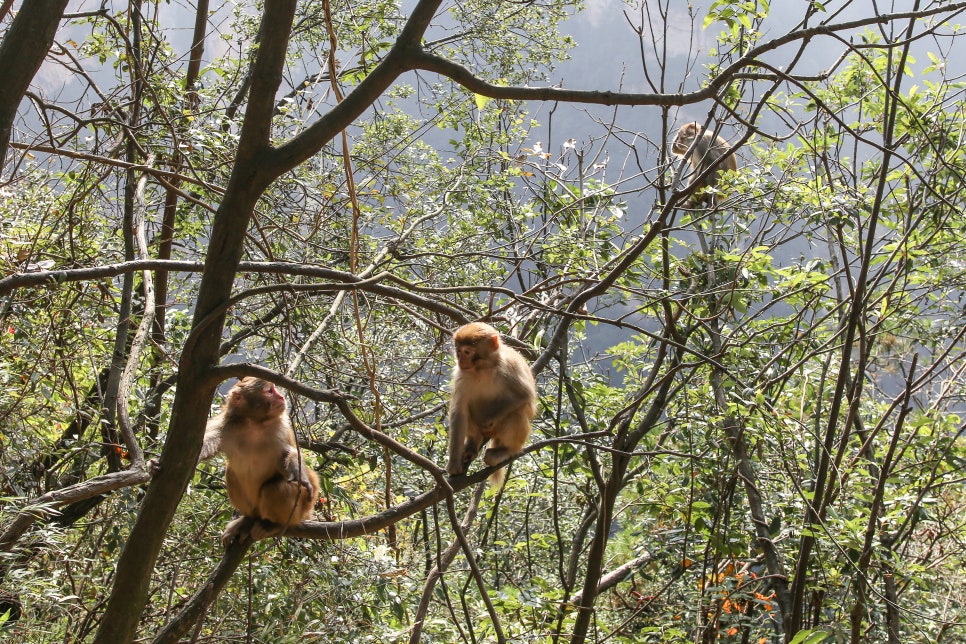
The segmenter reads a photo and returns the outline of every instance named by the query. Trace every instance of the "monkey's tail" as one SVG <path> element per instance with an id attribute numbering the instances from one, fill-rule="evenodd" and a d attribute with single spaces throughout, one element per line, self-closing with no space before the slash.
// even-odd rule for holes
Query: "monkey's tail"
<path id="1" fill-rule="evenodd" d="M 488 480 L 491 489 L 495 492 L 499 492 L 503 488 L 506 477 L 506 467 L 502 467 L 491 474 Z"/>

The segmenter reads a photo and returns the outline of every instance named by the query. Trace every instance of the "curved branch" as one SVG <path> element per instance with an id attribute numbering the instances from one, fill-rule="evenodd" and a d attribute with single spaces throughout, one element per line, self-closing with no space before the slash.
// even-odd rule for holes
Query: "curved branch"
<path id="1" fill-rule="evenodd" d="M 9 144 L 9 148 L 32 152 L 37 152 L 95 163 L 143 173 L 152 176 L 168 189 L 173 190 L 180 196 L 202 207 L 211 212 L 216 212 L 214 207 L 178 189 L 174 184 L 181 182 L 196 185 L 217 194 L 222 194 L 226 191 L 220 187 L 183 173 L 164 170 L 148 165 L 128 162 L 120 159 L 48 146 L 13 142 Z"/>
<path id="2" fill-rule="evenodd" d="M 757 59 L 763 54 L 797 41 L 807 41 L 818 36 L 831 36 L 837 33 L 877 24 L 886 24 L 899 20 L 918 19 L 939 15 L 948 19 L 966 10 L 966 1 L 938 6 L 925 10 L 888 13 L 831 25 L 824 25 L 794 30 L 751 49 L 724 69 L 703 87 L 693 92 L 672 94 L 654 93 L 634 93 L 588 90 L 576 90 L 548 87 L 499 86 L 487 82 L 475 75 L 467 68 L 425 50 L 419 43 L 414 41 L 402 43 L 404 60 L 415 69 L 433 72 L 449 78 L 472 92 L 494 99 L 551 101 L 572 103 L 633 106 L 646 105 L 669 107 L 698 103 L 716 97 L 743 67 L 758 67 Z"/>
<path id="3" fill-rule="evenodd" d="M 211 603 L 215 600 L 243 559 L 253 542 L 247 534 L 236 539 L 226 550 L 221 561 L 208 579 L 191 598 L 180 613 L 159 632 L 153 641 L 153 644 L 175 644 L 181 641 L 181 637 L 199 620 L 203 617 Z"/>
<path id="4" fill-rule="evenodd" d="M 413 68 L 431 72 L 447 77 L 472 92 L 491 98 L 513 100 L 530 100 L 604 105 L 609 106 L 621 105 L 630 106 L 637 105 L 678 106 L 700 102 L 715 97 L 724 83 L 719 79 L 692 93 L 660 94 L 567 89 L 549 87 L 500 86 L 485 81 L 461 65 L 429 52 L 418 46 L 409 46 L 406 51 Z"/>
<path id="5" fill-rule="evenodd" d="M 212 368 L 208 374 L 211 379 L 219 383 L 226 379 L 233 377 L 241 378 L 245 376 L 253 376 L 263 379 L 316 402 L 335 403 L 351 400 L 353 396 L 334 390 L 322 390 L 307 386 L 298 381 L 262 366 L 249 363 L 232 363 Z"/>
<path id="6" fill-rule="evenodd" d="M 144 270 L 142 280 L 144 305 L 141 320 L 131 343 L 126 362 L 121 373 L 118 385 L 117 410 L 117 419 L 133 465 L 140 468 L 144 461 L 143 451 L 135 435 L 131 421 L 128 403 L 142 352 L 154 323 L 156 307 L 155 291 L 151 271 Z M 137 203 L 132 205 L 132 216 L 135 221 L 134 230 L 130 232 L 141 259 L 148 258 L 148 245 L 145 233 L 145 223 L 143 213 L 145 176 L 142 176 L 135 191 L 135 199 Z M 154 155 L 147 160 L 150 166 Z"/>
<path id="7" fill-rule="evenodd" d="M 32 524 L 38 520 L 55 513 L 57 507 L 96 496 L 114 490 L 147 482 L 152 476 L 150 469 L 133 467 L 128 470 L 106 474 L 60 489 L 48 492 L 33 500 L 30 505 L 23 509 L 0 537 L 0 551 L 9 551 Z"/>
<path id="8" fill-rule="evenodd" d="M 73 269 L 16 273 L 0 279 L 0 296 L 7 295 L 17 289 L 47 286 L 53 286 L 59 284 L 119 276 L 127 273 L 144 270 L 158 270 L 188 272 L 200 272 L 203 268 L 203 262 L 167 260 L 134 260 L 101 266 Z"/>

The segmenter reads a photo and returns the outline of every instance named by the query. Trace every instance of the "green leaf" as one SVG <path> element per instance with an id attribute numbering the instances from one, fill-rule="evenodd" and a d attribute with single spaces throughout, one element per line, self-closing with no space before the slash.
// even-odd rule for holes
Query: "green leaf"
<path id="1" fill-rule="evenodd" d="M 825 640 L 830 635 L 827 631 L 816 629 L 810 629 L 808 630 L 799 631 L 794 637 L 789 644 L 817 644 Z"/>

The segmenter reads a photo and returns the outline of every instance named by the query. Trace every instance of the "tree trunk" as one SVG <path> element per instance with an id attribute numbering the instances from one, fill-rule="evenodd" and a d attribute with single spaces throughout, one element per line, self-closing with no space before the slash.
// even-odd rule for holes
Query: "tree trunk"
<path id="1" fill-rule="evenodd" d="M 14 121 L 20 102 L 51 46 L 68 0 L 30 0 L 22 5 L 0 45 L 0 69 L 4 69 L 4 80 L 0 85 L 0 171 L 2 171 Z"/>
<path id="2" fill-rule="evenodd" d="M 179 377 L 168 434 L 161 456 L 159 472 L 149 487 L 134 526 L 120 557 L 110 598 L 94 642 L 104 644 L 128 643 L 134 639 L 140 617 L 147 600 L 152 572 L 166 532 L 195 468 L 212 399 L 218 382 L 209 376 L 209 370 L 217 364 L 226 310 L 220 307 L 230 296 L 237 268 L 243 253 L 245 236 L 256 202 L 274 177 L 271 164 L 265 163 L 264 154 L 268 152 L 274 97 L 280 82 L 296 1 L 291 0 L 266 1 L 262 26 L 267 35 L 257 53 L 251 99 L 244 120 L 236 161 L 224 199 L 215 216 L 191 332 L 179 364 Z"/>

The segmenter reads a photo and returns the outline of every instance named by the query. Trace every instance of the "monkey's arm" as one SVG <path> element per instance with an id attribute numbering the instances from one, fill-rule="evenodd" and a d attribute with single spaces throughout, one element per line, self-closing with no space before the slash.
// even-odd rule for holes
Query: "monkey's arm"
<path id="1" fill-rule="evenodd" d="M 464 469 L 463 460 L 463 453 L 469 419 L 467 411 L 461 403 L 454 399 L 451 404 L 449 416 L 449 439 L 448 460 L 446 468 L 447 472 L 452 475 L 462 474 Z"/>
<path id="2" fill-rule="evenodd" d="M 211 420 L 206 427 L 203 445 L 198 460 L 199 463 L 210 458 L 216 454 L 221 450 L 221 425 L 214 422 L 217 418 Z"/>
<path id="3" fill-rule="evenodd" d="M 280 467 L 282 474 L 290 481 L 298 481 L 300 485 L 305 487 L 311 491 L 313 487 L 308 474 L 308 468 L 297 449 L 289 447 L 282 456 Z"/>

